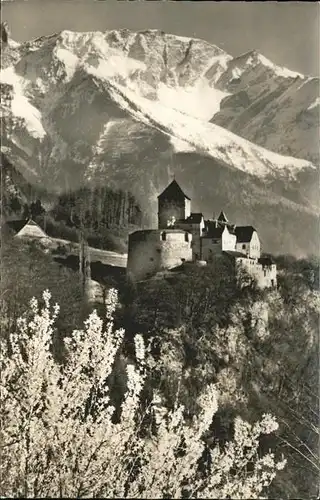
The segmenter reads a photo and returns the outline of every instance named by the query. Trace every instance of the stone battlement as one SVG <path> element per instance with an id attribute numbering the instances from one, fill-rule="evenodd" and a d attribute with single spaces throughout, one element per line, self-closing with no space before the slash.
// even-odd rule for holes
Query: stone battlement
<path id="1" fill-rule="evenodd" d="M 192 261 L 192 235 L 186 231 L 168 228 L 164 230 L 147 230 L 137 231 L 129 235 L 127 272 L 134 280 L 142 280 L 157 273 L 159 271 L 176 267 L 187 261 Z"/>

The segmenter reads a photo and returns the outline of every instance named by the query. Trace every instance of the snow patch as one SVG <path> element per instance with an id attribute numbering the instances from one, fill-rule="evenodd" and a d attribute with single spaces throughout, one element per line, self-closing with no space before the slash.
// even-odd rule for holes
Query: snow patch
<path id="1" fill-rule="evenodd" d="M 240 62 L 241 60 L 245 61 L 244 66 L 244 70 L 250 66 L 255 67 L 260 64 L 267 68 L 272 69 L 275 75 L 287 78 L 295 78 L 299 77 L 300 78 L 305 79 L 305 76 L 300 73 L 292 71 L 287 68 L 279 66 L 273 63 L 267 58 L 255 50 L 244 53 L 234 59 Z"/>
<path id="2" fill-rule="evenodd" d="M 33 137 L 41 139 L 46 135 L 46 133 L 41 123 L 41 114 L 28 100 L 24 95 L 15 94 L 11 105 L 13 114 L 24 119 L 26 123 L 28 130 Z"/>
<path id="3" fill-rule="evenodd" d="M 264 66 L 269 68 L 273 70 L 277 76 L 281 76 L 287 78 L 295 78 L 299 77 L 302 78 L 306 78 L 301 73 L 295 72 L 283 67 L 273 64 L 271 61 L 261 54 L 259 54 L 258 57 L 259 60 Z"/>
<path id="4" fill-rule="evenodd" d="M 203 80 L 196 84 L 196 85 L 184 88 L 178 87 L 170 87 L 160 82 L 158 89 L 158 98 L 161 104 L 200 119 L 208 121 L 220 110 L 220 103 L 224 97 L 230 94 L 209 86 L 208 83 Z"/>
<path id="5" fill-rule="evenodd" d="M 43 95 L 45 93 L 47 89 L 44 83 L 42 78 L 38 77 L 37 77 L 35 82 L 37 86 L 41 93 L 42 91 Z"/>
<path id="6" fill-rule="evenodd" d="M 176 153 L 183 152 L 192 152 L 196 151 L 196 148 L 189 143 L 183 140 L 173 136 L 170 137 L 170 142 L 174 148 L 174 149 Z"/>
<path id="7" fill-rule="evenodd" d="M 124 78 L 128 78 L 132 73 L 138 70 L 146 70 L 146 66 L 143 62 L 122 56 L 124 55 L 115 53 L 106 60 L 100 58 L 99 63 L 97 67 L 92 66 L 87 63 L 85 65 L 86 71 L 94 76 L 104 79 L 113 78 L 111 77 L 120 76 Z"/>
<path id="8" fill-rule="evenodd" d="M 101 134 L 100 135 L 95 148 L 95 154 L 101 154 L 103 153 L 103 149 L 102 146 L 103 142 L 106 138 L 109 132 L 114 125 L 118 123 L 116 120 L 111 120 L 106 124 L 105 124 L 104 128 Z"/>
<path id="9" fill-rule="evenodd" d="M 59 60 L 64 64 L 67 76 L 67 80 L 71 80 L 75 72 L 79 62 L 78 57 L 75 55 L 70 51 L 64 48 L 57 48 L 55 51 L 55 55 L 57 58 Z"/>
<path id="10" fill-rule="evenodd" d="M 12 48 L 17 48 L 21 46 L 21 43 L 18 42 L 12 39 L 9 39 L 8 42 L 8 46 Z"/>
<path id="11" fill-rule="evenodd" d="M 166 133 L 180 144 L 186 143 L 192 148 L 249 174 L 260 177 L 277 176 L 281 173 L 294 178 L 299 171 L 305 168 L 315 168 L 311 162 L 277 154 L 256 145 L 217 125 L 203 121 L 167 107 L 156 101 L 152 102 L 131 92 L 127 89 L 119 85 L 112 85 L 110 92 L 115 100 L 119 105 L 144 122 L 150 124 Z"/>
<path id="12" fill-rule="evenodd" d="M 33 106 L 25 96 L 23 90 L 23 79 L 17 75 L 12 67 L 10 67 L 0 72 L 0 82 L 9 84 L 13 86 L 13 97 L 11 103 L 11 109 L 14 116 L 22 118 L 25 122 L 29 133 L 35 138 L 42 139 L 46 134 L 41 122 L 41 114 L 39 110 Z"/>
<path id="13" fill-rule="evenodd" d="M 310 106 L 306 109 L 309 110 L 310 110 L 320 105 L 320 97 L 317 97 L 315 101 L 309 105 Z"/>
<path id="14" fill-rule="evenodd" d="M 173 38 L 177 40 L 182 42 L 189 43 L 191 39 L 190 37 L 181 36 L 175 35 L 171 35 Z M 156 30 L 148 30 L 151 31 L 158 31 Z M 166 36 L 170 36 L 169 34 Z"/>
<path id="15" fill-rule="evenodd" d="M 87 174 L 87 178 L 89 181 L 92 177 L 91 176 L 91 172 L 95 172 L 94 171 L 97 167 L 97 157 L 102 154 L 103 154 L 104 150 L 103 144 L 107 137 L 109 132 L 112 128 L 112 127 L 118 123 L 118 121 L 116 120 L 111 120 L 105 124 L 103 130 L 99 136 L 99 137 L 96 143 L 93 147 L 93 156 L 87 168 L 88 173 Z"/>
<path id="16" fill-rule="evenodd" d="M 244 71 L 243 68 L 241 71 L 240 68 L 236 67 L 234 68 L 233 68 L 231 73 L 232 77 L 232 79 L 236 79 L 240 78 Z"/>
<path id="17" fill-rule="evenodd" d="M 205 76 L 214 66 L 215 68 L 215 73 L 211 81 L 214 83 L 218 83 L 217 82 L 222 75 L 227 69 L 228 67 L 228 63 L 232 60 L 232 56 L 229 55 L 225 53 L 224 54 L 216 56 L 215 56 L 211 59 L 202 73 L 202 76 Z"/>
<path id="18" fill-rule="evenodd" d="M 241 76 L 246 70 L 248 68 L 253 64 L 253 57 L 254 56 L 250 55 L 245 59 L 245 62 L 241 68 L 238 66 L 233 67 L 231 73 L 231 78 L 229 81 L 229 83 L 233 81 L 232 80 L 240 78 Z"/>

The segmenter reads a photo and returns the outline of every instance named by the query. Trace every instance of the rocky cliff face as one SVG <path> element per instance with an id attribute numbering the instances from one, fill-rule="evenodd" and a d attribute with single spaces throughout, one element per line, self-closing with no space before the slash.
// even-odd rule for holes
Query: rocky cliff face
<path id="1" fill-rule="evenodd" d="M 234 59 L 221 49 L 204 41 L 176 36 L 153 30 L 137 33 L 121 30 L 104 32 L 77 33 L 66 31 L 19 45 L 9 40 L 6 49 L 7 56 L 0 75 L 3 137 L 1 150 L 28 180 L 54 190 L 74 189 L 84 184 L 102 183 L 131 190 L 145 209 L 151 224 L 156 220 L 156 196 L 170 180 L 173 171 L 192 199 L 194 210 L 202 209 L 207 217 L 214 213 L 224 207 L 234 222 L 255 224 L 265 243 L 265 249 L 272 251 L 289 251 L 300 254 L 317 249 L 316 231 L 318 162 L 316 142 L 318 108 L 317 81 L 276 66 L 255 51 Z"/>
<path id="2" fill-rule="evenodd" d="M 227 70 L 218 81 L 218 86 L 231 92 L 221 103 L 219 112 L 212 117 L 212 121 L 260 145 L 284 155 L 291 155 L 296 157 L 309 159 L 315 163 L 319 163 L 319 150 L 318 146 L 319 126 L 319 78 L 304 76 L 276 66 L 256 51 L 252 51 L 230 61 Z"/>

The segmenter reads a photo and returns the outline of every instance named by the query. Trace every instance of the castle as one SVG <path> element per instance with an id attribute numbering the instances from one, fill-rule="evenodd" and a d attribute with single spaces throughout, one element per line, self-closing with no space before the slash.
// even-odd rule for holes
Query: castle
<path id="1" fill-rule="evenodd" d="M 277 273 L 276 266 L 270 258 L 261 258 L 261 248 L 258 233 L 252 226 L 238 226 L 230 224 L 223 210 L 216 219 L 205 220 L 202 213 L 191 213 L 191 201 L 174 179 L 169 185 L 158 197 L 158 229 L 140 230 L 129 234 L 127 272 L 135 281 L 143 280 L 155 275 L 159 271 L 169 270 L 179 266 L 185 262 L 192 262 L 205 265 L 221 255 L 232 259 L 237 269 L 242 269 L 255 279 L 260 288 L 275 287 L 277 283 Z"/>

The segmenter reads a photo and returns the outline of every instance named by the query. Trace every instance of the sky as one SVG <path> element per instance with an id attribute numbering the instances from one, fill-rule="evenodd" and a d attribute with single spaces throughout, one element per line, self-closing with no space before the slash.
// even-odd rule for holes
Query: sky
<path id="1" fill-rule="evenodd" d="M 89 31 L 127 28 L 132 30 L 157 29 L 182 36 L 187 36 L 201 38 L 219 46 L 233 56 L 256 49 L 277 64 L 307 75 L 319 76 L 320 16 L 320 2 L 222 2 L 143 0 L 128 1 L 122 0 L 9 0 L 1 2 L 2 12 L 1 17 L 8 22 L 13 38 L 19 42 L 50 34 L 66 29 L 76 31 Z"/>

